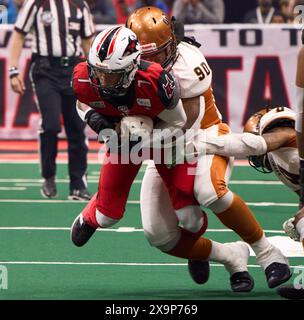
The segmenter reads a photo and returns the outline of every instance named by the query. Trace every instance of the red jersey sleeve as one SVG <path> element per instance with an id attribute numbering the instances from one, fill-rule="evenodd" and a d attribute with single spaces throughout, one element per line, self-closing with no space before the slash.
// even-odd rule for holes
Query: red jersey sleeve
<path id="1" fill-rule="evenodd" d="M 88 105 L 92 101 L 93 101 L 99 98 L 98 97 L 93 89 L 90 84 L 89 76 L 88 72 L 87 63 L 85 62 L 81 62 L 75 66 L 73 73 L 72 84 L 74 92 L 76 96 L 77 100 Z"/>

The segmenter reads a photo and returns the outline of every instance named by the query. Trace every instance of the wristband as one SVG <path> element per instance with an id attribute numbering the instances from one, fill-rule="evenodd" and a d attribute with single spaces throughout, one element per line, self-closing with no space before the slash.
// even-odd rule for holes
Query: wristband
<path id="1" fill-rule="evenodd" d="M 16 67 L 10 67 L 9 70 L 9 78 L 12 79 L 14 77 L 18 76 L 20 73 L 18 68 Z"/>

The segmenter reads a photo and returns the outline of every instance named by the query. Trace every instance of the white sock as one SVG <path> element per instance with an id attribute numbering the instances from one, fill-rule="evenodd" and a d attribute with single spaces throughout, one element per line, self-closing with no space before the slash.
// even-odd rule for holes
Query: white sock
<path id="1" fill-rule="evenodd" d="M 300 236 L 300 240 L 301 242 L 304 238 L 304 218 L 302 218 L 297 222 L 296 227 L 296 229 Z"/>
<path id="2" fill-rule="evenodd" d="M 264 232 L 263 235 L 259 240 L 254 243 L 250 245 L 257 256 L 262 252 L 267 249 L 271 245 L 267 238 L 266 239 Z"/>
<path id="3" fill-rule="evenodd" d="M 231 260 L 230 259 L 231 252 L 230 248 L 227 248 L 224 244 L 216 242 L 212 240 L 211 239 L 212 245 L 212 246 L 210 254 L 208 258 L 208 260 L 215 261 L 213 262 L 218 262 L 224 264 Z"/>
<path id="4" fill-rule="evenodd" d="M 252 244 L 251 245 L 252 248 L 256 255 L 257 260 L 260 265 L 264 270 L 271 264 L 275 262 L 276 262 L 284 264 L 288 264 L 288 260 L 287 259 L 278 248 L 271 244 L 265 236 L 265 234 L 263 234 L 263 235 L 259 240 Z"/>
<path id="5" fill-rule="evenodd" d="M 245 248 L 245 251 L 240 248 L 242 248 L 239 242 L 222 244 L 211 240 L 212 246 L 210 254 L 207 260 L 209 260 L 223 264 L 227 270 L 231 275 L 236 272 L 240 272 L 247 271 L 247 262 L 249 254 L 249 250 L 246 244 L 244 244 Z M 246 254 L 248 249 L 248 256 Z"/>

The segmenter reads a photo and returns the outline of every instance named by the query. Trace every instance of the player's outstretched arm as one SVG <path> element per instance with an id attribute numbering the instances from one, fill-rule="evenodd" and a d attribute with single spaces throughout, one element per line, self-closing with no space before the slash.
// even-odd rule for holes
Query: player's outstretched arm
<path id="1" fill-rule="evenodd" d="M 258 156 L 278 149 L 287 145 L 291 140 L 295 138 L 295 130 L 292 128 L 285 127 L 283 128 L 277 128 L 273 129 L 268 133 L 264 134 L 261 136 L 250 133 L 235 133 L 219 136 L 209 135 L 203 130 L 200 131 L 197 143 L 197 149 L 199 154 L 218 154 L 218 155 L 230 157 L 230 156 L 239 157 Z"/>
<path id="2" fill-rule="evenodd" d="M 219 136 L 215 136 L 212 134 L 208 134 L 208 132 L 204 130 L 200 130 L 198 137 L 195 142 L 195 148 L 197 151 L 198 155 L 203 154 L 217 154 L 222 156 L 233 157 L 246 157 L 252 155 L 264 155 L 267 151 L 267 145 L 265 139 L 261 136 L 249 133 L 233 133 L 225 135 Z"/>

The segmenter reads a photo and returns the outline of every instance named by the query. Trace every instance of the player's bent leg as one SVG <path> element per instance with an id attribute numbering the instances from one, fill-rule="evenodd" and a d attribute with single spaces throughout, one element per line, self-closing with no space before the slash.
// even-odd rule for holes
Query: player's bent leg
<path id="1" fill-rule="evenodd" d="M 277 247 L 273 245 L 267 240 L 261 227 L 249 208 L 241 198 L 234 194 L 233 199 L 229 207 L 222 211 L 224 207 L 221 203 L 221 199 L 218 200 L 211 205 L 213 211 L 224 225 L 233 230 L 246 242 L 251 246 L 257 257 L 257 261 L 261 266 L 265 273 L 269 288 L 273 288 L 287 281 L 291 276 L 291 272 L 288 264 L 288 260 Z"/>
<path id="2" fill-rule="evenodd" d="M 99 227 L 106 228 L 111 227 L 121 219 L 114 219 L 105 215 L 98 210 L 96 203 L 97 192 L 88 203 L 81 213 L 77 216 L 72 225 L 71 230 L 71 239 L 73 243 L 77 246 L 82 246 L 88 242 L 88 241 Z"/>
<path id="3" fill-rule="evenodd" d="M 192 234 L 185 230 L 181 229 L 180 239 L 172 249 L 168 251 L 162 250 L 167 253 L 174 256 L 190 260 L 203 261 L 212 261 L 222 263 L 230 274 L 230 281 L 231 287 L 234 292 L 247 292 L 251 291 L 254 285 L 253 278 L 248 274 L 247 265 L 249 254 L 248 246 L 243 242 L 222 244 L 206 238 L 197 238 Z"/>
<path id="4" fill-rule="evenodd" d="M 207 216 L 205 212 L 203 212 L 199 206 L 186 206 L 186 207 L 176 210 L 176 214 L 178 218 L 179 222 L 180 222 L 184 229 L 191 232 L 198 237 L 202 235 L 206 231 L 207 225 Z M 208 261 L 200 260 L 188 259 L 188 270 L 190 275 L 194 282 L 198 284 L 203 284 L 207 282 L 209 278 L 210 272 L 210 267 Z"/>
<path id="5" fill-rule="evenodd" d="M 71 237 L 74 244 L 78 246 L 84 245 L 91 237 L 98 227 L 105 228 L 111 227 L 123 217 L 127 200 L 131 186 L 140 168 L 141 164 L 131 164 L 133 163 L 123 164 L 119 163 L 119 156 L 117 156 L 118 162 L 112 163 L 109 161 L 104 162 L 100 175 L 99 182 L 98 191 L 92 198 L 82 212 L 76 219 L 73 224 L 71 232 Z M 109 156 L 108 154 L 104 157 L 107 160 Z"/>
<path id="6" fill-rule="evenodd" d="M 228 189 L 228 182 L 231 172 L 229 159 L 224 157 L 215 155 L 213 156 L 206 156 L 201 158 L 198 163 L 198 174 L 195 180 L 195 194 L 200 204 L 211 209 L 225 226 L 234 231 L 246 242 L 251 246 L 256 255 L 258 262 L 264 270 L 268 285 L 271 289 L 287 281 L 291 276 L 287 258 L 282 254 L 280 250 L 271 244 L 266 238 L 260 225 L 249 208 L 243 200 Z"/>
<path id="7" fill-rule="evenodd" d="M 180 228 L 178 226 L 179 222 L 172 205 L 168 190 L 153 163 L 154 162 L 150 162 L 146 170 L 142 183 L 140 198 L 142 221 L 145 235 L 149 243 L 160 250 L 165 252 L 171 249 L 176 245 L 180 238 L 181 234 Z M 192 260 L 188 260 L 188 268 L 190 275 L 195 283 L 202 284 L 208 281 L 209 277 L 209 265 L 208 261 L 204 261 L 191 259 Z M 188 227 L 196 232 L 199 232 L 205 221 L 200 210 L 199 217 L 202 220 L 198 227 L 188 221 Z M 193 214 L 197 213 L 197 209 Z M 192 215 L 193 219 L 196 218 Z"/>

